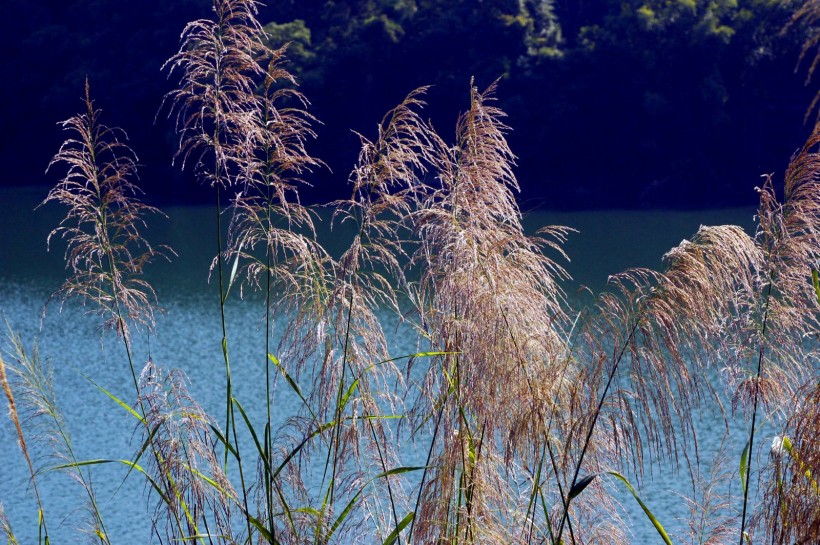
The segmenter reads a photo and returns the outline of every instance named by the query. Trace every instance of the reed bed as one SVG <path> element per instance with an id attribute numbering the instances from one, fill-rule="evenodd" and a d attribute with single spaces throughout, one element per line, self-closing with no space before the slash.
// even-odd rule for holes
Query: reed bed
<path id="1" fill-rule="evenodd" d="M 143 217 L 157 211 L 138 200 L 135 157 L 120 131 L 102 125 L 86 84 L 85 112 L 62 123 L 71 134 L 49 167 L 66 173 L 46 198 L 66 207 L 66 218 L 51 234 L 65 238 L 69 278 L 55 296 L 79 300 L 120 336 L 133 377 L 133 397 L 121 400 L 99 386 L 137 430 L 136 451 L 118 461 L 130 479 L 143 479 L 153 503 L 151 540 L 160 543 L 350 543 L 569 544 L 649 542 L 726 543 L 811 543 L 820 539 L 817 356 L 820 302 L 820 123 L 787 168 L 781 184 L 771 175 L 762 183 L 755 234 L 730 225 L 704 226 L 665 255 L 665 269 L 619 271 L 589 306 L 577 309 L 561 288 L 570 279 L 562 265 L 571 227 L 548 226 L 531 235 L 524 232 L 505 115 L 494 103 L 496 83 L 481 91 L 474 83 L 450 141 L 423 118 L 425 87 L 412 92 L 383 118 L 374 136 L 360 135 L 361 152 L 349 176 L 351 198 L 332 203 L 333 222 L 353 225 L 348 247 L 335 257 L 316 238 L 318 215 L 300 201 L 299 191 L 322 162 L 307 153 L 316 122 L 286 65 L 286 49 L 269 48 L 252 0 L 214 0 L 213 18 L 189 23 L 165 68 L 179 81 L 166 100 L 180 139 L 177 160 L 215 190 L 215 252 L 211 272 L 218 289 L 222 339 L 213 348 L 225 371 L 224 415 L 209 415 L 192 399 L 184 372 L 148 361 L 136 368 L 131 329 L 155 327 L 156 295 L 141 273 L 153 258 L 174 255 L 169 248 L 146 242 Z M 48 368 L 11 333 L 8 364 L 0 358 L 0 378 L 40 511 L 39 543 L 50 543 L 36 470 L 30 461 L 27 430 L 37 430 L 60 458 L 50 468 L 71 473 L 81 485 L 88 507 L 88 540 L 111 544 L 92 484 L 93 466 L 112 461 L 78 459 L 55 401 Z M 265 348 L 258 356 L 266 399 L 238 399 L 232 382 L 231 329 L 224 310 L 227 299 L 254 290 L 262 292 Z M 693 412 L 721 398 L 709 376 L 720 370 L 734 407 L 748 422 L 748 441 L 741 454 L 723 449 L 715 462 L 700 460 Z M 666 463 L 691 476 L 689 534 L 670 537 L 652 500 L 640 493 L 645 466 Z M 386 308 L 418 335 L 416 354 L 390 354 L 390 331 L 381 321 Z M 634 499 L 657 533 L 631 537 L 614 492 L 617 487 Z M 278 384 L 300 400 L 300 410 L 277 429 L 273 423 Z M 402 441 L 427 454 L 422 466 L 403 463 Z M 774 443 L 757 435 L 762 419 L 779 431 Z M 264 403 L 265 420 L 253 422 L 244 407 Z M 0 531 L 16 544 L 10 524 L 0 509 Z M 733 486 L 742 506 L 721 491 Z M 761 482 L 766 493 L 756 496 L 750 483 Z M 225 239 L 221 221 L 229 215 Z"/>

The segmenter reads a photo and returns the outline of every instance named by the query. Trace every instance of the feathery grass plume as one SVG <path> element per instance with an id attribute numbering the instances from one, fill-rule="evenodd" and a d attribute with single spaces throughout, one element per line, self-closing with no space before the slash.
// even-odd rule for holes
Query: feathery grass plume
<path id="1" fill-rule="evenodd" d="M 17 389 L 21 403 L 21 412 L 26 414 L 26 420 L 32 428 L 37 430 L 36 438 L 56 461 L 60 470 L 69 474 L 82 488 L 85 494 L 88 522 L 85 531 L 96 543 L 109 544 L 110 542 L 97 501 L 92 479 L 89 471 L 84 471 L 79 465 L 68 429 L 56 401 L 51 367 L 41 358 L 36 342 L 31 352 L 27 352 L 20 336 L 11 331 L 10 335 L 11 353 L 15 363 L 11 370 L 17 381 Z M 0 381 L 6 383 L 4 374 L 0 368 Z"/>
<path id="2" fill-rule="evenodd" d="M 641 424 L 632 441 L 620 443 L 641 450 L 640 436 L 647 438 L 651 454 L 663 450 L 674 456 L 680 440 L 692 435 L 689 409 L 709 382 L 700 373 L 703 363 L 723 361 L 731 376 L 738 377 L 734 399 L 751 413 L 754 430 L 759 400 L 764 400 L 770 414 L 786 410 L 797 386 L 811 374 L 810 342 L 817 330 L 817 297 L 809 277 L 818 260 L 818 240 L 817 156 L 809 151 L 820 141 L 817 132 L 787 170 L 784 205 L 778 202 L 769 176 L 761 192 L 761 204 L 758 214 L 759 227 L 754 239 L 732 226 L 702 228 L 692 242 L 686 241 L 666 255 L 671 267 L 664 275 L 639 270 L 615 277 L 623 295 L 603 297 L 603 320 L 592 338 L 618 339 L 614 358 L 608 359 L 607 383 L 598 411 L 615 406 L 626 426 Z M 628 369 L 628 379 L 608 393 L 612 380 Z M 627 459 L 642 460 L 640 450 L 626 451 Z M 590 354 L 603 353 L 604 346 L 590 349 Z M 745 530 L 745 500 L 740 533 Z M 749 444 L 753 453 L 753 432 Z"/>
<path id="3" fill-rule="evenodd" d="M 395 284 L 403 284 L 401 256 L 404 250 L 399 232 L 401 218 L 411 210 L 408 195 L 424 171 L 424 158 L 429 148 L 428 130 L 415 111 L 423 105 L 420 97 L 424 88 L 413 92 L 383 118 L 375 142 L 360 135 L 362 146 L 357 165 L 351 174 L 354 195 L 349 200 L 336 202 L 335 220 L 355 222 L 357 229 L 350 245 L 338 260 L 328 264 L 326 295 L 312 317 L 317 322 L 304 321 L 305 308 L 300 308 L 297 322 L 310 337 L 311 350 L 300 349 L 300 353 L 314 357 L 315 367 L 307 371 L 313 386 L 306 404 L 311 415 L 301 420 L 301 428 L 289 427 L 281 445 L 292 445 L 317 432 L 320 422 L 332 422 L 323 436 L 324 444 L 311 445 L 300 452 L 299 460 L 289 465 L 303 464 L 317 447 L 326 450 L 322 497 L 311 520 L 300 517 L 299 523 L 309 532 L 311 527 L 323 529 L 315 537 L 321 540 L 329 539 L 332 518 L 346 514 L 339 509 L 356 501 L 358 510 L 333 531 L 344 541 L 363 536 L 366 528 L 374 526 L 381 541 L 394 532 L 400 540 L 401 522 L 408 520 L 409 502 L 401 484 L 397 452 L 389 438 L 395 431 L 388 422 L 402 405 L 396 393 L 403 390 L 403 377 L 389 357 L 385 336 L 376 311 L 386 306 L 399 310 Z M 291 470 L 288 476 L 295 501 L 309 501 L 300 472 Z"/>
<path id="4" fill-rule="evenodd" d="M 740 339 L 745 340 L 749 325 L 747 317 L 758 291 L 755 274 L 762 256 L 753 239 L 738 226 L 702 226 L 691 240 L 685 240 L 663 257 L 668 266 L 663 274 L 638 269 L 612 277 L 611 281 L 620 291 L 620 298 L 606 293 L 602 298 L 603 322 L 593 334 L 596 339 L 617 338 L 615 350 L 622 355 L 621 371 L 628 379 L 618 383 L 612 394 L 613 406 L 620 414 L 625 429 L 634 429 L 634 424 L 640 424 L 652 458 L 665 454 L 676 458 L 679 451 L 687 452 L 688 441 L 694 434 L 690 412 L 711 389 L 703 373 L 704 367 L 737 354 L 743 345 L 729 344 L 737 335 L 727 335 L 740 329 Z M 625 459 L 643 460 L 642 442 L 623 443 Z M 609 357 L 607 365 L 619 365 L 617 359 Z M 599 345 L 596 350 L 600 352 L 613 349 Z M 608 367 L 606 376 L 613 376 L 614 371 Z"/>
<path id="5" fill-rule="evenodd" d="M 771 447 L 770 477 L 766 480 L 766 493 L 761 517 L 764 522 L 760 525 L 772 543 L 783 544 L 817 542 L 820 538 L 820 489 L 817 472 L 820 467 L 820 446 L 817 441 L 820 436 L 820 386 L 815 382 L 801 389 L 797 395 L 798 406 L 786 423 L 784 430 L 786 435 L 775 437 Z"/>
<path id="6" fill-rule="evenodd" d="M 316 240 L 312 214 L 299 200 L 299 186 L 305 183 L 301 176 L 322 164 L 307 153 L 305 146 L 307 140 L 316 137 L 310 123 L 316 120 L 306 111 L 307 99 L 294 88 L 296 81 L 284 66 L 286 47 L 271 52 L 263 86 L 258 94 L 246 128 L 247 154 L 239 163 L 242 188 L 232 202 L 233 214 L 225 260 L 234 260 L 236 274 L 243 276 L 242 291 L 247 286 L 265 291 L 265 350 L 264 354 L 267 416 L 264 449 L 268 453 L 267 460 L 260 460 L 258 493 L 265 493 L 260 503 L 267 514 L 259 520 L 268 520 L 269 531 L 273 532 L 274 494 L 270 454 L 273 450 L 271 429 L 272 381 L 277 373 L 271 373 L 272 361 L 268 358 L 272 352 L 270 336 L 274 320 L 279 313 L 300 315 L 302 307 L 312 307 L 311 303 L 325 298 L 324 290 L 317 293 L 317 286 L 323 286 L 323 269 L 328 258 Z M 218 265 L 218 256 L 211 267 Z M 289 331 L 300 331 L 298 326 Z"/>
<path id="7" fill-rule="evenodd" d="M 307 139 L 316 137 L 310 123 L 316 120 L 304 109 L 308 103 L 304 96 L 292 87 L 297 82 L 284 66 L 286 47 L 270 53 L 265 80 L 254 109 L 250 111 L 250 122 L 245 133 L 250 153 L 242 164 L 241 182 L 242 186 L 233 203 L 234 217 L 230 230 L 227 258 L 241 258 L 247 284 L 260 289 L 263 279 L 269 279 L 274 283 L 265 289 L 299 294 L 304 283 L 300 277 L 322 253 L 314 241 L 315 233 L 312 214 L 299 200 L 298 187 L 305 183 L 301 176 L 322 163 L 307 153 L 305 146 Z M 260 245 L 264 251 L 261 256 L 256 251 Z M 281 295 L 277 299 L 288 300 L 287 296 Z M 296 105 L 287 106 L 288 101 Z"/>
<path id="8" fill-rule="evenodd" d="M 255 96 L 257 81 L 266 75 L 262 63 L 271 51 L 263 44 L 263 31 L 256 18 L 257 4 L 256 0 L 213 0 L 214 19 L 201 19 L 188 23 L 182 32 L 180 48 L 162 67 L 171 74 L 180 72 L 178 88 L 170 92 L 165 98 L 176 112 L 176 123 L 180 141 L 177 157 L 182 159 L 182 168 L 192 161 L 199 177 L 218 188 L 233 185 L 238 174 L 242 174 L 245 157 L 249 154 L 247 133 L 253 129 L 252 116 L 257 107 Z"/>
<path id="9" fill-rule="evenodd" d="M 39 510 L 40 532 L 38 543 L 49 544 L 49 536 L 46 523 L 46 519 L 37 479 L 37 473 L 34 467 L 20 422 L 20 417 L 13 393 L 8 378 L 6 371 L 6 365 L 0 353 L 0 385 L 3 389 L 9 406 L 9 415 L 15 428 L 18 441 L 18 445 L 26 461 L 36 501 Z M 9 538 L 9 542 L 13 542 L 14 537 L 5 515 L 3 515 L 2 520 L 4 531 Z"/>
<path id="10" fill-rule="evenodd" d="M 699 462 L 693 470 L 692 497 L 683 497 L 689 508 L 688 531 L 682 538 L 683 542 L 693 545 L 728 545 L 735 542 L 738 530 L 736 505 L 730 490 L 730 482 L 733 476 L 733 462 L 727 450 L 727 434 L 723 439 L 716 455 L 705 474 L 701 470 Z"/>
<path id="11" fill-rule="evenodd" d="M 251 165 L 255 162 L 260 129 L 258 121 L 261 108 L 263 120 L 269 112 L 269 104 L 261 105 L 256 92 L 258 82 L 267 76 L 265 63 L 276 58 L 276 53 L 266 45 L 265 34 L 256 17 L 258 3 L 254 0 L 213 0 L 213 18 L 194 21 L 186 25 L 182 33 L 180 48 L 163 66 L 171 75 L 180 72 L 178 87 L 164 97 L 176 113 L 176 125 L 180 140 L 176 157 L 182 159 L 182 169 L 192 160 L 196 175 L 216 189 L 216 250 L 214 265 L 218 272 L 220 314 L 222 334 L 221 344 L 227 384 L 225 399 L 226 419 L 224 464 L 232 450 L 239 469 L 244 509 L 248 511 L 248 494 L 235 426 L 235 415 L 227 327 L 224 308 L 230 285 L 226 289 L 223 268 L 224 251 L 222 235 L 220 191 L 230 186 L 241 184 L 246 176 L 256 170 Z M 288 140 L 298 148 L 302 146 L 302 136 Z M 253 531 L 249 519 L 247 525 L 248 539 Z M 275 76 L 276 64 L 268 64 Z"/>
<path id="12" fill-rule="evenodd" d="M 814 364 L 817 360 L 816 338 L 820 332 L 818 292 L 813 284 L 820 259 L 820 154 L 816 152 L 820 139 L 819 123 L 802 149 L 792 160 L 786 171 L 783 204 L 778 203 L 769 175 L 761 191 L 761 204 L 759 214 L 759 241 L 766 255 L 765 271 L 767 298 L 765 326 L 759 337 L 759 355 L 757 373 L 747 379 L 752 385 L 747 401 L 752 408 L 752 421 L 750 429 L 750 453 L 753 449 L 758 402 L 763 400 L 770 412 L 791 416 L 786 426 L 795 426 L 803 411 L 812 412 L 812 392 L 817 379 Z M 794 530 L 779 526 L 777 513 L 770 504 L 765 516 L 752 517 L 752 530 L 772 533 L 774 537 L 785 535 Z M 769 498 L 778 497 L 770 491 Z M 746 509 L 746 500 L 744 496 L 744 516 Z"/>
<path id="13" fill-rule="evenodd" d="M 140 400 L 146 411 L 143 441 L 153 449 L 155 455 L 151 458 L 150 481 L 154 491 L 159 495 L 153 521 L 153 530 L 162 542 L 170 543 L 178 540 L 230 544 L 243 541 L 233 523 L 233 508 L 241 506 L 237 495 L 222 469 L 216 453 L 217 443 L 211 431 L 217 429 L 214 421 L 205 413 L 188 392 L 185 375 L 179 370 L 166 371 L 149 360 L 140 374 Z"/>
<path id="14" fill-rule="evenodd" d="M 5 511 L 2 503 L 0 503 L 0 532 L 6 537 L 7 541 L 7 545 L 19 545 L 19 541 L 17 540 L 12 528 L 9 520 L 5 513 Z"/>
<path id="15" fill-rule="evenodd" d="M 136 176 L 136 155 L 121 139 L 125 134 L 119 129 L 107 127 L 99 121 L 100 111 L 93 106 L 87 80 L 85 90 L 85 112 L 60 123 L 71 134 L 51 161 L 48 168 L 65 165 L 67 172 L 42 203 L 56 202 L 68 207 L 68 212 L 58 227 L 49 234 L 48 242 L 56 235 L 67 241 L 66 266 L 72 273 L 55 296 L 65 299 L 75 297 L 94 306 L 89 312 L 101 315 L 105 324 L 127 339 L 129 335 L 129 323 L 151 327 L 154 322 L 155 291 L 141 276 L 145 265 L 153 258 L 171 252 L 167 247 L 152 247 L 140 232 L 145 226 L 144 214 L 160 212 L 136 198 L 140 191 L 133 181 Z"/>
<path id="16" fill-rule="evenodd" d="M 573 490 L 581 480 L 581 473 L 596 474 L 600 465 L 622 467 L 638 476 L 642 474 L 645 456 L 655 460 L 666 457 L 677 463 L 681 452 L 692 468 L 688 450 L 694 445 L 696 461 L 698 456 L 691 411 L 711 389 L 704 371 L 706 363 L 721 361 L 720 355 L 733 352 L 723 339 L 741 323 L 743 332 L 747 332 L 749 310 L 759 292 L 756 273 L 762 256 L 753 239 L 735 226 L 701 227 L 691 241 L 684 241 L 664 256 L 668 266 L 664 274 L 644 269 L 631 270 L 609 278 L 614 290 L 601 295 L 595 311 L 579 337 L 578 360 L 584 371 L 575 379 L 579 382 L 577 414 L 557 428 L 565 437 L 563 457 L 571 459 L 566 488 Z M 557 532 L 560 540 L 572 513 L 565 507 Z"/>
<path id="17" fill-rule="evenodd" d="M 458 119 L 455 147 L 450 148 L 435 136 L 433 164 L 439 185 L 427 184 L 411 220 L 420 243 L 412 262 L 421 267 L 421 278 L 412 295 L 425 333 L 434 349 L 449 353 L 428 371 L 416 413 L 420 420 L 434 421 L 435 432 L 428 465 L 432 468 L 424 480 L 416 513 L 413 538 L 419 542 L 453 539 L 475 542 L 521 540 L 526 500 L 512 486 L 524 470 L 516 462 L 533 463 L 539 455 L 544 441 L 546 414 L 564 395 L 561 377 L 568 350 L 561 331 L 566 321 L 558 279 L 566 278 L 565 271 L 542 253 L 545 245 L 559 246 L 546 239 L 524 236 L 514 192 L 519 189 L 512 170 L 514 157 L 506 142 L 502 111 L 491 105 L 495 84 L 482 93 L 472 86 L 470 109 Z M 556 228 L 551 231 L 561 241 L 568 229 Z"/>

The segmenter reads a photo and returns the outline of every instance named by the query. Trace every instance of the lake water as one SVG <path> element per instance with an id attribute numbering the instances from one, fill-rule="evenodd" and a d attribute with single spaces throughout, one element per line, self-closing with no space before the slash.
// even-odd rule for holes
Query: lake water
<path id="1" fill-rule="evenodd" d="M 33 210 L 45 195 L 46 189 L 0 189 L 0 315 L 30 348 L 36 339 L 42 355 L 52 366 L 57 401 L 63 412 L 79 459 L 129 458 L 135 449 L 134 421 L 80 375 L 80 371 L 124 399 L 130 399 L 133 388 L 124 352 L 116 337 L 99 333 L 95 317 L 85 315 L 81 306 L 51 304 L 43 318 L 43 305 L 63 281 L 62 244 L 57 240 L 51 252 L 46 251 L 46 236 L 59 220 L 61 211 L 55 207 Z M 221 360 L 219 311 L 216 288 L 208 282 L 208 268 L 214 251 L 213 208 L 204 207 L 171 207 L 164 210 L 169 219 L 157 222 L 148 238 L 171 245 L 179 255 L 172 263 L 158 262 L 150 274 L 163 310 L 154 336 L 137 340 L 136 362 L 144 362 L 148 354 L 163 367 L 179 367 L 187 373 L 195 399 L 212 415 L 224 414 L 224 365 Z M 581 284 L 600 289 L 610 274 L 638 266 L 659 267 L 661 254 L 695 232 L 699 226 L 732 223 L 751 228 L 754 212 L 751 208 L 684 212 L 656 211 L 606 211 L 563 213 L 532 211 L 525 216 L 529 228 L 550 224 L 568 225 L 579 230 L 565 245 L 572 261 L 565 265 L 575 280 L 564 287 L 573 295 Z M 263 409 L 264 383 L 260 354 L 264 354 L 264 323 L 259 306 L 232 296 L 226 308 L 236 395 L 258 417 Z M 131 544 L 148 543 L 150 513 L 154 506 L 141 480 L 132 476 L 120 487 L 124 472 L 122 467 L 100 466 L 92 472 L 98 497 L 113 543 Z M 4 399 L 0 422 L 0 497 L 21 543 L 36 543 L 37 514 L 27 472 L 6 412 Z M 62 473 L 45 473 L 41 482 L 53 544 L 83 542 L 74 530 L 81 524 L 83 494 L 78 486 Z M 688 477 L 655 467 L 640 493 L 670 533 L 683 531 L 688 511 L 679 494 L 689 492 Z M 701 457 L 708 461 L 722 440 L 724 425 L 715 415 L 707 411 L 696 419 L 701 430 Z M 629 495 L 618 495 L 630 517 L 635 543 L 657 543 L 659 538 Z M 276 410 L 280 421 L 296 411 L 297 403 L 280 387 Z M 728 451 L 731 460 L 738 460 L 747 426 L 735 425 Z M 413 352 L 413 339 L 396 338 L 392 349 L 399 353 Z M 38 467 L 53 465 L 55 461 L 39 458 Z M 408 458 L 423 449 L 407 447 Z M 733 491 L 740 488 L 734 475 Z M 4 333 L 0 346 L 8 347 Z"/>

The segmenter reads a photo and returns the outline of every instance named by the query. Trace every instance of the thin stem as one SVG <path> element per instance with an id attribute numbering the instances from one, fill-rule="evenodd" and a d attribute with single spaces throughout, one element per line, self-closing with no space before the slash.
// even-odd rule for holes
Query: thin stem
<path id="1" fill-rule="evenodd" d="M 249 506 L 239 443 L 236 430 L 235 415 L 233 404 L 232 379 L 231 374 L 226 321 L 225 314 L 225 305 L 227 294 L 224 289 L 222 254 L 221 209 L 219 185 L 217 184 L 216 188 L 217 244 L 217 262 L 222 338 L 221 343 L 226 375 L 226 427 L 225 434 L 226 442 L 224 458 L 224 464 L 226 470 L 229 451 L 227 440 L 229 436 L 233 435 L 235 455 L 239 472 L 242 491 L 244 512 L 249 513 Z M 245 517 L 249 540 L 252 535 L 252 529 L 249 517 Z"/>
<path id="2" fill-rule="evenodd" d="M 626 340 L 621 348 L 619 353 L 610 372 L 605 388 L 600 398 L 587 434 L 583 446 L 579 459 L 576 466 L 573 478 L 569 487 L 570 491 L 575 487 L 583 462 L 586 453 L 591 443 L 591 438 L 610 387 L 617 372 L 619 365 L 622 360 L 627 348 L 631 343 L 640 322 L 640 315 L 635 321 Z M 557 542 L 560 544 L 564 525 L 569 517 L 569 505 L 571 500 L 568 498 L 558 530 Z"/>
<path id="3" fill-rule="evenodd" d="M 749 462 L 746 469 L 746 486 L 744 490 L 743 505 L 739 540 L 741 545 L 743 545 L 746 523 L 748 496 L 748 492 L 750 487 L 751 465 L 755 432 L 756 418 L 758 402 L 758 393 L 764 356 L 765 344 L 765 338 L 768 320 L 769 308 L 769 304 L 773 282 L 772 274 L 770 274 L 764 304 L 764 314 L 762 324 L 759 350 L 759 354 L 753 399 L 753 410 L 749 440 Z"/>
<path id="4" fill-rule="evenodd" d="M 418 515 L 418 509 L 421 502 L 421 497 L 430 464 L 430 462 L 443 415 L 445 404 L 445 398 L 441 402 L 437 418 L 429 448 L 421 481 L 414 508 L 414 512 Z M 414 516 L 411 523 L 408 535 L 408 543 L 412 543 L 412 536 L 417 516 Z"/>

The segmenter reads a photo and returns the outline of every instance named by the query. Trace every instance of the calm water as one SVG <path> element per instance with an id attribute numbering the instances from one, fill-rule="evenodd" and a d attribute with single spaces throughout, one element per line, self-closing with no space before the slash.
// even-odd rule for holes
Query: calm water
<path id="1" fill-rule="evenodd" d="M 130 399 L 132 388 L 126 358 L 116 337 L 99 333 L 94 316 L 86 316 L 80 306 L 51 304 L 43 318 L 43 305 L 63 280 L 62 245 L 56 241 L 51 252 L 46 252 L 46 235 L 59 219 L 60 210 L 49 207 L 33 211 L 46 190 L 0 190 L 4 213 L 0 218 L 0 317 L 22 336 L 30 350 L 36 338 L 42 356 L 52 364 L 57 401 L 64 414 L 79 459 L 130 457 L 135 449 L 134 421 L 79 374 L 79 370 L 124 399 Z M 224 378 L 216 288 L 208 283 L 208 268 L 214 248 L 212 208 L 178 207 L 165 209 L 170 219 L 158 222 L 148 237 L 171 245 L 179 255 L 172 263 L 157 263 L 151 275 L 164 313 L 159 317 L 156 335 L 136 341 L 136 362 L 144 362 L 149 355 L 163 367 L 179 367 L 187 373 L 193 395 L 211 415 L 224 414 Z M 658 267 L 662 253 L 697 231 L 698 226 L 730 223 L 751 226 L 753 209 L 732 209 L 694 212 L 622 211 L 565 213 L 529 212 L 526 223 L 533 228 L 547 224 L 569 225 L 579 230 L 565 246 L 572 260 L 565 266 L 576 280 L 564 286 L 569 294 L 575 293 L 581 284 L 600 289 L 608 275 L 635 266 Z M 262 417 L 263 384 L 264 324 L 259 305 L 231 298 L 227 310 L 236 395 L 258 419 Z M 102 465 L 94 470 L 93 479 L 113 543 L 135 544 L 148 542 L 150 511 L 154 508 L 140 480 L 132 477 L 122 485 L 123 468 Z M 21 543 L 36 543 L 36 511 L 24 464 L 3 402 L 0 423 L 0 497 Z M 83 542 L 74 529 L 82 524 L 82 493 L 78 486 L 63 474 L 45 473 L 41 480 L 53 544 Z M 684 531 L 682 520 L 689 514 L 679 494 L 689 492 L 688 477 L 654 467 L 641 494 L 670 532 Z M 723 437 L 723 423 L 710 412 L 695 417 L 701 430 L 700 457 L 710 461 Z M 636 543 L 657 543 L 659 538 L 629 495 L 618 494 L 630 516 Z M 277 394 L 277 417 L 281 421 L 296 410 L 296 403 L 281 386 Z M 393 340 L 396 353 L 412 353 L 414 340 L 400 337 Z M 737 436 L 727 451 L 735 467 L 744 440 Z M 407 447 L 407 463 L 423 449 Z M 53 465 L 55 461 L 39 458 L 38 467 Z M 732 426 L 741 436 L 746 426 Z M 739 490 L 736 474 L 733 490 Z M 0 346 L 7 346 L 4 334 Z"/>

